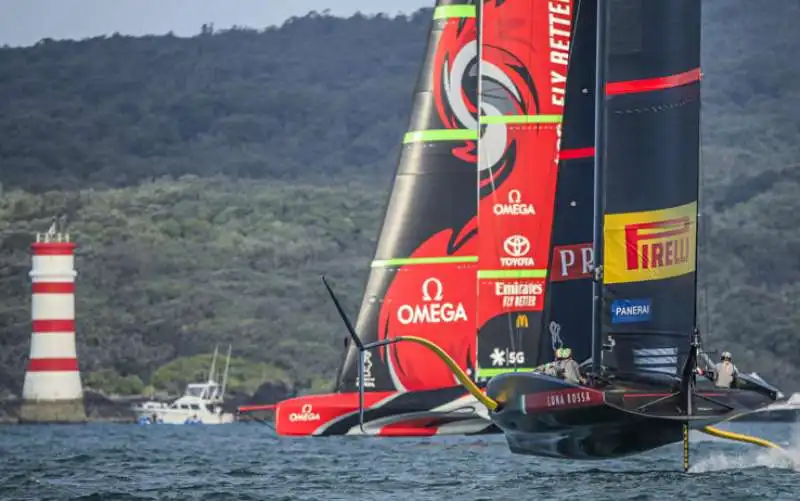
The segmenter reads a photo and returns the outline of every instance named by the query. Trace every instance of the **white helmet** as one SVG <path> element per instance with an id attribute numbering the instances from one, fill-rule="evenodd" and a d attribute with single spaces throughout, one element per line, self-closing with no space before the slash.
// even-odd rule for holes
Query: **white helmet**
<path id="1" fill-rule="evenodd" d="M 724 351 L 721 355 L 721 360 L 733 361 L 732 360 L 732 356 L 730 352 L 726 351 Z"/>

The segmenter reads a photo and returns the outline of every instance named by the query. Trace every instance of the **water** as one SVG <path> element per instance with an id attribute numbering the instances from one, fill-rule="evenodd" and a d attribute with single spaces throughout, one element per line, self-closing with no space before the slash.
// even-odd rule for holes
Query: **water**
<path id="1" fill-rule="evenodd" d="M 800 472 L 787 467 L 788 462 L 766 450 L 692 434 L 692 472 L 688 475 L 681 472 L 681 445 L 676 445 L 624 460 L 596 462 L 572 462 L 511 455 L 502 437 L 440 437 L 420 439 L 382 439 L 350 437 L 289 439 L 276 437 L 268 427 L 256 423 L 225 426 L 148 426 L 95 424 L 83 426 L 0 426 L 0 500 L 301 500 L 442 500 L 453 501 L 511 499 L 593 501 L 695 499 L 703 495 L 726 501 L 763 499 L 790 500 L 800 499 Z M 754 433 L 788 447 L 800 465 L 800 425 L 754 423 L 728 426 L 734 431 Z"/>

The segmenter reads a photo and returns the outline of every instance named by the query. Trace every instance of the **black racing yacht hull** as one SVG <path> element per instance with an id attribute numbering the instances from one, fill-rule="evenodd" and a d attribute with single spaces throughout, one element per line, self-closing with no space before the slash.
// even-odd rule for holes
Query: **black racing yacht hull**
<path id="1" fill-rule="evenodd" d="M 494 377 L 487 386 L 487 395 L 498 401 L 500 407 L 489 415 L 495 425 L 504 432 L 510 449 L 514 453 L 566 459 L 612 459 L 644 452 L 682 440 L 684 423 L 693 429 L 702 428 L 766 406 L 775 401 L 774 397 L 764 392 L 748 390 L 727 390 L 700 386 L 692 395 L 692 416 L 686 416 L 680 409 L 679 381 L 673 393 L 659 378 L 636 375 L 616 379 L 606 386 L 593 388 L 573 384 L 540 373 L 510 373 Z"/>
<path id="2" fill-rule="evenodd" d="M 770 422 L 791 423 L 800 422 L 800 407 L 791 408 L 787 407 L 774 407 L 771 406 L 765 409 L 743 415 L 734 419 L 735 422 Z"/>
<path id="3" fill-rule="evenodd" d="M 791 423 L 796 422 L 800 422 L 800 394 L 791 395 L 788 399 L 783 399 L 766 407 L 744 415 L 736 417 L 733 421 L 740 422 L 786 422 Z"/>

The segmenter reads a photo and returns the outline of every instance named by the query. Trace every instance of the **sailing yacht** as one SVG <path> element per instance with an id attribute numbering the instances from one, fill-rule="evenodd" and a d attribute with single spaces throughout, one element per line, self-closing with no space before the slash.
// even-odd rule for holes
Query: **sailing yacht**
<path id="1" fill-rule="evenodd" d="M 536 292 L 537 300 L 547 290 L 540 326 L 534 327 L 521 346 L 533 346 L 523 359 L 513 357 L 513 367 L 491 374 L 487 384 L 481 385 L 479 354 L 476 374 L 465 369 L 458 356 L 422 334 L 400 332 L 392 338 L 366 339 L 351 324 L 328 282 L 324 282 L 357 350 L 359 375 L 359 423 L 363 426 L 370 407 L 365 391 L 367 355 L 406 343 L 438 357 L 505 435 L 512 453 L 571 459 L 607 459 L 636 454 L 683 440 L 685 472 L 689 466 L 688 432 L 693 428 L 723 438 L 780 449 L 774 442 L 718 429 L 710 425 L 752 413 L 784 398 L 782 393 L 758 376 L 739 373 L 733 388 L 716 388 L 707 373 L 697 322 L 697 220 L 700 166 L 700 4 L 694 0 L 580 0 L 547 2 L 550 49 L 569 48 L 566 77 L 551 69 L 549 82 L 566 82 L 562 101 L 551 87 L 551 103 L 564 102 L 562 139 L 551 160 L 558 164 L 552 220 L 533 220 L 538 226 L 537 242 L 550 242 L 546 280 Z M 498 104 L 490 114 L 481 102 L 481 139 L 479 171 L 485 170 L 493 194 L 508 165 L 488 154 L 504 142 L 492 140 L 483 124 L 549 124 L 552 117 L 519 112 L 497 88 L 492 90 Z M 518 283 L 521 292 L 523 280 L 540 278 L 537 258 L 528 261 L 533 246 L 525 233 L 504 240 L 499 268 L 480 275 L 485 261 L 498 266 L 492 255 L 480 254 L 478 279 L 500 278 Z M 575 383 L 545 374 L 545 367 L 568 345 L 581 361 L 581 381 Z M 522 26 L 542 13 L 534 8 L 545 3 L 533 1 L 515 17 L 504 19 L 503 27 Z M 569 6 L 577 8 L 567 42 L 553 38 L 561 33 L 556 14 Z M 548 197 L 546 177 L 536 177 L 512 191 L 515 202 L 522 199 L 524 189 L 538 188 Z M 487 5 L 522 5 L 526 2 L 488 2 L 484 2 L 481 51 L 492 37 L 487 31 Z M 481 78 L 505 81 L 481 55 Z M 492 351 L 492 361 L 512 359 L 500 349 Z M 525 82 L 534 82 L 519 64 L 512 65 Z M 550 52 L 549 62 L 563 61 L 563 56 Z M 515 137 L 508 129 L 494 139 Z M 541 103 L 547 95 L 537 91 L 535 102 Z M 504 58 L 513 60 L 514 51 L 503 50 Z M 538 31 L 525 27 L 528 38 Z M 423 296 L 432 296 L 423 283 Z"/>
<path id="2" fill-rule="evenodd" d="M 700 4 L 695 0 L 577 0 L 570 45 L 551 40 L 551 47 L 569 47 L 561 146 L 554 158 L 558 168 L 546 282 L 547 296 L 540 328 L 533 330 L 532 368 L 517 367 L 493 375 L 482 388 L 448 351 L 422 335 L 404 334 L 365 343 L 351 324 L 329 284 L 324 282 L 360 356 L 359 421 L 364 424 L 364 363 L 370 350 L 385 349 L 404 343 L 426 349 L 441 360 L 477 403 L 487 408 L 489 419 L 505 436 L 513 453 L 582 460 L 619 458 L 682 441 L 684 472 L 689 468 L 689 431 L 694 429 L 723 438 L 781 450 L 778 445 L 763 439 L 721 430 L 711 425 L 753 413 L 785 398 L 781 392 L 756 375 L 739 372 L 732 388 L 717 388 L 711 380 L 697 327 L 697 218 L 700 166 Z M 582 360 L 580 381 L 574 383 L 545 373 L 552 356 L 568 346 Z M 518 110 L 505 106 L 485 123 L 519 123 Z M 528 248 L 516 237 L 506 251 L 516 257 L 526 256 Z M 570 1 L 548 2 L 548 8 L 564 8 Z M 514 273 L 503 278 L 527 278 L 535 274 Z M 505 26 L 518 26 L 526 18 L 519 18 Z M 524 121 L 542 122 L 549 119 L 531 117 Z M 553 83 L 565 78 L 551 72 Z M 548 33 L 557 35 L 560 30 L 552 25 Z M 525 2 L 496 3 L 518 6 Z"/>
<path id="3" fill-rule="evenodd" d="M 215 379 L 215 369 L 218 352 L 217 346 L 215 349 L 207 381 L 200 383 L 189 383 L 183 395 L 169 404 L 160 402 L 150 401 L 132 406 L 138 423 L 143 424 L 228 424 L 234 422 L 234 415 L 223 411 L 224 398 L 230 361 L 231 349 L 229 344 L 226 364 L 221 386 Z"/>
<path id="4" fill-rule="evenodd" d="M 391 343 L 402 336 L 416 336 L 439 345 L 475 381 L 482 385 L 499 374 L 532 368 L 540 353 L 539 336 L 543 316 L 552 212 L 557 171 L 556 156 L 562 119 L 573 0 L 496 2 L 485 0 L 439 0 L 435 7 L 428 45 L 414 96 L 409 129 L 405 135 L 392 190 L 355 328 L 360 344 L 383 343 L 360 353 L 354 344 L 347 345 L 333 393 L 296 397 L 276 404 L 276 432 L 281 435 L 327 435 L 360 434 L 390 436 L 497 433 L 483 406 L 459 384 L 448 366 L 422 346 Z"/>
<path id="5" fill-rule="evenodd" d="M 427 46 L 411 105 L 412 111 L 408 131 L 404 136 L 392 189 L 356 324 L 360 339 L 366 342 L 394 337 L 397 332 L 412 332 L 434 339 L 457 358 L 462 369 L 474 371 L 476 334 L 477 190 L 477 0 L 439 0 L 435 7 Z M 276 432 L 280 435 L 310 435 L 317 436 L 357 434 L 388 436 L 418 436 L 455 433 L 483 433 L 493 428 L 483 409 L 456 383 L 447 367 L 426 351 L 407 346 L 388 350 L 375 349 L 364 354 L 362 364 L 354 348 L 347 341 L 333 391 L 327 394 L 299 396 L 278 403 L 275 410 Z M 365 388 L 366 424 L 359 425 L 359 385 Z"/>
<path id="6" fill-rule="evenodd" d="M 551 273 L 547 320 L 551 336 L 543 336 L 542 344 L 570 347 L 582 363 L 583 382 L 576 384 L 535 371 L 500 375 L 490 380 L 485 392 L 494 408 L 489 417 L 505 433 L 510 449 L 515 453 L 575 459 L 601 459 L 623 457 L 687 439 L 689 429 L 713 430 L 707 426 L 764 408 L 784 396 L 760 378 L 740 373 L 735 388 L 718 388 L 697 370 L 702 363 L 701 341 L 696 320 L 697 271 L 696 266 L 700 139 L 700 1 L 688 0 L 613 1 L 579 0 L 567 83 L 565 123 L 554 220 L 553 262 L 578 264 L 567 252 L 590 244 L 589 262 L 572 273 Z M 578 160 L 573 153 L 575 148 L 588 154 Z"/>

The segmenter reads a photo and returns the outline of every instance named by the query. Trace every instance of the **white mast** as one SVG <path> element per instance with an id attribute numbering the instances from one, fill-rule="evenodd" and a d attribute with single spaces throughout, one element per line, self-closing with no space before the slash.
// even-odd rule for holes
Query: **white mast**
<path id="1" fill-rule="evenodd" d="M 208 375 L 208 382 L 213 382 L 215 373 L 216 361 L 218 353 L 218 345 L 215 345 L 215 348 L 210 369 Z"/>
<path id="2" fill-rule="evenodd" d="M 225 393 L 227 382 L 231 353 L 231 345 L 229 344 L 227 356 L 226 364 L 222 381 L 222 388 L 220 396 L 221 400 L 223 398 Z"/>

